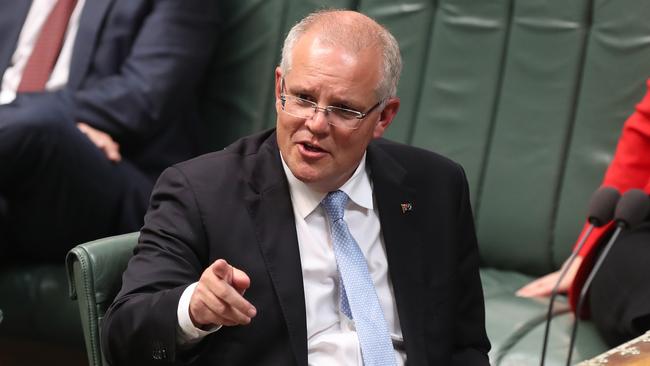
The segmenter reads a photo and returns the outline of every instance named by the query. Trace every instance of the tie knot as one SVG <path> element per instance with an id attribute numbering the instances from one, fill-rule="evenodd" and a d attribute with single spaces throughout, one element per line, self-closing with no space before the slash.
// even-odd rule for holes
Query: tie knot
<path id="1" fill-rule="evenodd" d="M 344 215 L 344 209 L 348 199 L 348 196 L 343 191 L 337 190 L 338 191 L 329 192 L 325 198 L 323 199 L 321 203 L 331 221 L 333 222 L 337 220 L 342 219 Z"/>

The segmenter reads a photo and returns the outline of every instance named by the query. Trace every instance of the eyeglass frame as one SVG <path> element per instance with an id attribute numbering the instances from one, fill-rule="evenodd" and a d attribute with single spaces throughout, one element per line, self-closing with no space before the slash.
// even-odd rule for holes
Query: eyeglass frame
<path id="1" fill-rule="evenodd" d="M 332 106 L 321 107 L 315 102 L 286 93 L 284 76 L 281 80 L 281 90 L 280 97 L 282 109 L 283 111 L 292 116 L 300 118 L 312 118 L 319 111 L 323 111 L 326 116 L 334 110 L 339 110 L 356 114 L 354 118 L 358 121 L 356 126 L 352 127 L 341 124 L 332 123 L 330 119 L 326 118 L 327 123 L 333 126 L 346 128 L 355 130 L 359 128 L 363 119 L 368 116 L 371 112 L 385 102 L 381 100 L 365 112 L 361 112 L 356 110 Z M 312 117 L 304 117 L 293 115 L 286 111 L 285 104 L 287 100 L 287 96 L 294 98 L 302 102 L 312 105 L 314 111 Z"/>

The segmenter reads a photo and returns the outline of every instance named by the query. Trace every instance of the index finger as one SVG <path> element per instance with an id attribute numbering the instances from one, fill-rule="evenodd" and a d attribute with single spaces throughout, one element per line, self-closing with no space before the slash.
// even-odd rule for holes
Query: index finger
<path id="1" fill-rule="evenodd" d="M 222 259 L 217 259 L 212 265 L 212 272 L 219 278 L 225 281 L 229 284 L 233 283 L 232 282 L 233 274 L 233 268 L 226 260 Z"/>
<path id="2" fill-rule="evenodd" d="M 238 290 L 216 274 L 212 276 L 207 276 L 200 281 L 205 281 L 206 286 L 214 300 L 207 301 L 212 310 L 216 313 L 221 315 L 232 312 L 239 313 L 248 317 L 251 318 L 256 315 L 256 308 L 247 300 L 243 296 Z"/>
<path id="3" fill-rule="evenodd" d="M 231 265 L 225 259 L 218 259 L 211 266 L 212 271 L 218 279 L 222 280 L 228 285 L 227 289 L 216 290 L 220 287 L 217 283 L 212 284 L 216 296 L 225 302 L 233 306 L 238 310 L 253 317 L 255 313 L 255 308 L 243 296 L 244 292 L 250 285 L 250 280 L 247 274 Z"/>

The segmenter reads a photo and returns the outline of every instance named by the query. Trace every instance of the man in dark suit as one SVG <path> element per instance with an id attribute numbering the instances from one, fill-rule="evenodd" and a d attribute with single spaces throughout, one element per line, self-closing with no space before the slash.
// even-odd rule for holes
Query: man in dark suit
<path id="1" fill-rule="evenodd" d="M 137 230 L 141 227 L 153 183 L 163 168 L 197 154 L 198 101 L 197 90 L 215 42 L 217 21 L 216 0 L 77 0 L 35 1 L 8 0 L 0 2 L 0 76 L 3 80 L 0 101 L 0 247 L 31 257 L 61 258 L 73 244 L 113 234 Z M 30 68 L 31 58 L 36 54 L 42 33 L 50 37 L 43 44 L 52 45 L 51 22 L 65 33 L 49 71 L 40 86 L 25 86 L 25 81 L 41 73 Z M 60 6 L 69 7 L 65 20 L 50 20 Z"/>
<path id="2" fill-rule="evenodd" d="M 292 28 L 285 41 L 281 66 L 275 69 L 277 128 L 245 138 L 220 151 L 166 169 L 157 183 L 136 250 L 123 277 L 123 287 L 104 318 L 101 341 L 107 361 L 116 365 L 178 364 L 225 365 L 409 365 L 488 365 L 489 342 L 485 334 L 483 297 L 478 272 L 478 254 L 465 176 L 460 166 L 434 153 L 380 139 L 400 107 L 395 94 L 401 68 L 398 44 L 389 32 L 366 16 L 350 11 L 327 11 L 311 14 Z"/>

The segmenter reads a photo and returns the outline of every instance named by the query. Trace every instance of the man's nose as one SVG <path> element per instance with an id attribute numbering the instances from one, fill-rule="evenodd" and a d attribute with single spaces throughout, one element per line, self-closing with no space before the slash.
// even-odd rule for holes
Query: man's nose
<path id="1" fill-rule="evenodd" d="M 329 123 L 327 121 L 328 117 L 327 113 L 329 112 L 324 108 L 316 106 L 315 105 L 314 109 L 314 113 L 312 117 L 307 119 L 305 123 L 308 128 L 312 131 L 318 133 L 322 133 L 327 131 L 329 127 Z"/>

